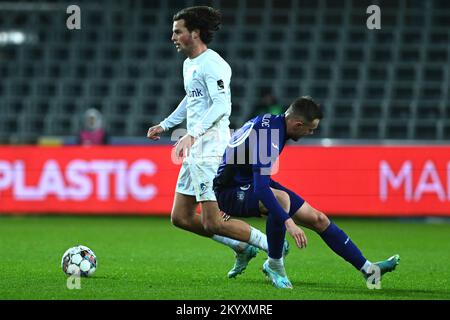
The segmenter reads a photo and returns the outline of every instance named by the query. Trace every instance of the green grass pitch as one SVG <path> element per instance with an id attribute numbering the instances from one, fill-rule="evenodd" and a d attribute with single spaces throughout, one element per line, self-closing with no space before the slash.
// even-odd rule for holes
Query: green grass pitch
<path id="1" fill-rule="evenodd" d="M 401 261 L 395 272 L 389 273 L 383 278 L 381 290 L 369 290 L 360 274 L 350 265 L 331 251 L 314 232 L 305 229 L 309 242 L 307 249 L 300 250 L 294 247 L 292 239 L 287 235 L 292 249 L 286 260 L 286 270 L 294 286 L 294 290 L 282 290 L 272 287 L 266 280 L 260 269 L 267 255 L 262 251 L 253 259 L 245 272 L 236 279 L 229 279 L 225 276 L 235 260 L 232 250 L 211 240 L 197 236 L 173 227 L 168 217 L 102 217 L 46 216 L 42 217 L 26 216 L 0 216 L 0 299 L 170 299 L 181 300 L 204 299 L 262 300 L 295 299 L 450 299 L 450 223 L 434 224 L 388 220 L 333 219 L 337 224 L 350 235 L 369 260 L 378 261 L 397 253 L 401 254 Z M 93 278 L 81 278 L 81 289 L 68 290 L 65 277 L 60 266 L 61 257 L 66 249 L 77 244 L 83 244 L 94 250 L 98 259 L 98 268 Z M 250 223 L 264 231 L 264 219 L 248 219 Z"/>

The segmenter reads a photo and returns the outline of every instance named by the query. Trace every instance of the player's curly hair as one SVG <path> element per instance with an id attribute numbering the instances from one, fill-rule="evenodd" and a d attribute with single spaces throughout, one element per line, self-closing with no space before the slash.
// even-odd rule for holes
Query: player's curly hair
<path id="1" fill-rule="evenodd" d="M 298 117 L 303 117 L 306 121 L 311 122 L 315 119 L 322 119 L 324 115 L 319 104 L 314 101 L 311 96 L 302 96 L 293 101 L 286 112 L 289 116 Z"/>
<path id="2" fill-rule="evenodd" d="M 197 28 L 200 32 L 200 37 L 203 43 L 207 44 L 211 42 L 213 38 L 214 32 L 218 31 L 220 28 L 222 16 L 219 10 L 206 6 L 196 6 L 183 9 L 175 14 L 173 17 L 173 21 L 184 19 L 186 28 L 191 32 Z"/>

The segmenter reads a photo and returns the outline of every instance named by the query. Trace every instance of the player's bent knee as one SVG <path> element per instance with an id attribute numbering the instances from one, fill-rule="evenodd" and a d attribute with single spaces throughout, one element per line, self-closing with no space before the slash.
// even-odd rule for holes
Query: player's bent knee
<path id="1" fill-rule="evenodd" d="M 316 217 L 314 223 L 314 228 L 317 232 L 321 232 L 323 231 L 329 226 L 330 222 L 330 221 L 327 216 L 323 213 L 319 211 L 316 211 L 315 213 Z"/>
<path id="2" fill-rule="evenodd" d="M 176 226 L 177 227 L 182 228 L 183 224 L 184 226 L 183 219 L 181 219 L 181 218 L 177 216 L 172 214 L 171 217 L 171 221 L 172 225 Z"/>
<path id="3" fill-rule="evenodd" d="M 172 211 L 171 218 L 171 224 L 179 228 L 184 229 L 188 228 L 190 224 L 190 221 L 185 216 L 179 215 L 173 212 Z"/>
<path id="4" fill-rule="evenodd" d="M 289 212 L 290 206 L 290 200 L 289 196 L 287 192 L 275 189 L 273 189 L 274 191 L 275 196 L 280 205 L 285 211 Z"/>
<path id="5" fill-rule="evenodd" d="M 221 235 L 223 233 L 222 229 L 222 225 L 213 220 L 204 220 L 206 221 L 202 221 L 203 226 L 206 231 L 210 233 L 215 234 Z"/>

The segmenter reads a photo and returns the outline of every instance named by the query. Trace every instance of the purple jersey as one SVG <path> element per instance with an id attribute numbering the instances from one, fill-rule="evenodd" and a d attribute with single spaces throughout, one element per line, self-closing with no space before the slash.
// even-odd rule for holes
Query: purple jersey
<path id="1" fill-rule="evenodd" d="M 284 147 L 286 142 L 286 127 L 284 114 L 278 115 L 265 114 L 256 117 L 248 121 L 239 129 L 233 133 L 224 154 L 216 176 L 214 180 L 214 190 L 236 186 L 241 186 L 253 183 L 253 173 L 255 170 L 264 175 L 270 175 L 270 170 Z"/>

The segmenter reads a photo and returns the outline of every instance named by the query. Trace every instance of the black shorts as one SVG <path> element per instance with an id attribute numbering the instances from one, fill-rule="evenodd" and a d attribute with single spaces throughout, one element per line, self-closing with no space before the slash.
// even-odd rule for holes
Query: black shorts
<path id="1" fill-rule="evenodd" d="M 260 217 L 261 213 L 259 209 L 259 201 L 254 193 L 254 188 L 253 184 L 248 184 L 248 185 L 225 188 L 215 193 L 220 210 L 231 216 L 240 217 Z M 291 216 L 304 204 L 304 200 L 292 191 L 271 179 L 269 186 L 272 188 L 284 191 L 288 194 L 291 200 L 291 206 L 289 214 Z M 296 201 L 292 201 L 295 196 Z"/>

